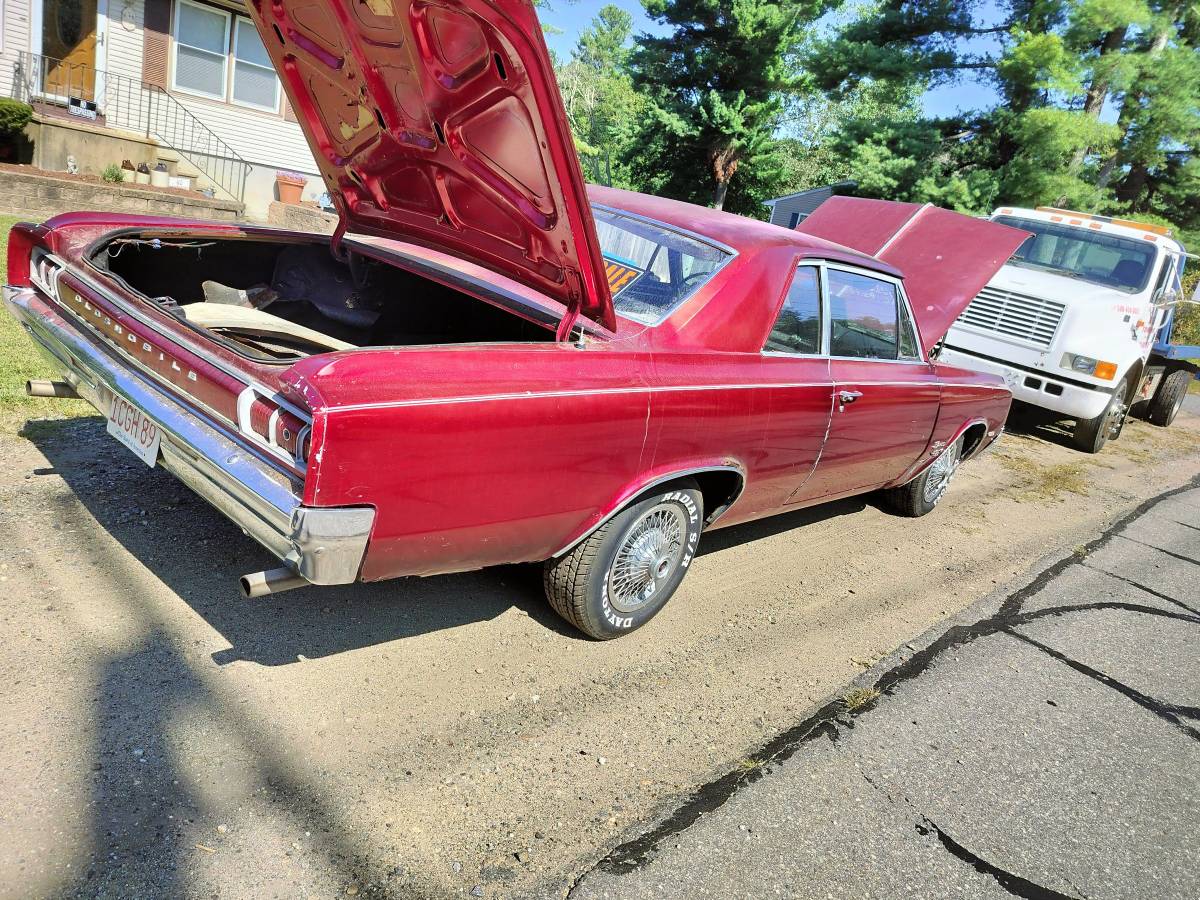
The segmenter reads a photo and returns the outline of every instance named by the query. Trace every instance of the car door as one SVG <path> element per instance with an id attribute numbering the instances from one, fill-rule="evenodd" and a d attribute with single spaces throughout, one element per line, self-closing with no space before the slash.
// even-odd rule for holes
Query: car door
<path id="1" fill-rule="evenodd" d="M 754 499 L 764 508 L 781 506 L 812 475 L 823 447 L 831 413 L 833 385 L 827 356 L 824 352 L 820 265 L 802 264 L 797 267 L 762 351 L 763 382 L 769 386 L 769 414 L 756 471 L 757 488 Z"/>
<path id="2" fill-rule="evenodd" d="M 900 476 L 925 452 L 937 417 L 941 394 L 940 384 L 920 350 L 908 305 L 899 280 L 843 265 L 824 265 L 825 315 L 833 392 L 832 418 L 817 470 L 792 501 L 861 492 L 881 486 Z"/>

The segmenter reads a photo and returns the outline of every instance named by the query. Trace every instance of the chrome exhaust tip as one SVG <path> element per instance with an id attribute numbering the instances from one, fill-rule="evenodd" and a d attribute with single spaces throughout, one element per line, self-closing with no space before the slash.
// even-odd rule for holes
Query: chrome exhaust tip
<path id="1" fill-rule="evenodd" d="M 35 379 L 26 381 L 26 392 L 29 397 L 68 398 L 79 399 L 79 395 L 71 385 L 65 382 L 48 380 Z"/>
<path id="2" fill-rule="evenodd" d="M 275 569 L 246 574 L 239 579 L 242 592 L 245 598 L 255 598 L 307 586 L 312 584 L 289 567 L 281 567 Z"/>

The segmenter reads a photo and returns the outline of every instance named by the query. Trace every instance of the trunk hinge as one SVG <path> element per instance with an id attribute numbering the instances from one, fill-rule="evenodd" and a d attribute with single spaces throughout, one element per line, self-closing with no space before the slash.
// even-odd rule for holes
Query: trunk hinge
<path id="1" fill-rule="evenodd" d="M 333 257 L 338 263 L 349 264 L 349 254 L 343 244 L 344 239 L 348 226 L 348 217 L 344 199 L 340 193 L 332 195 L 331 199 L 338 213 L 338 221 L 330 241 L 330 250 Z"/>
<path id="2" fill-rule="evenodd" d="M 566 272 L 566 278 L 568 289 L 568 296 L 567 309 L 556 330 L 556 340 L 560 342 L 567 342 L 571 340 L 575 327 L 578 322 L 582 305 L 582 289 L 580 277 L 577 271 L 569 268 Z"/>

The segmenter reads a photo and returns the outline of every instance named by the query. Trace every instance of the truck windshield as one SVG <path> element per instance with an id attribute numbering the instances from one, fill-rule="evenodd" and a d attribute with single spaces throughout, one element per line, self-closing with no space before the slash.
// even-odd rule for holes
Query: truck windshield
<path id="1" fill-rule="evenodd" d="M 1156 255 L 1156 247 L 1133 239 L 1090 231 L 1076 227 L 1010 216 L 998 216 L 993 221 L 1031 232 L 1031 236 L 1023 243 L 1009 260 L 1010 264 L 1042 269 L 1102 285 L 1131 294 L 1140 292 L 1147 284 Z"/>
<path id="2" fill-rule="evenodd" d="M 625 215 L 605 207 L 593 207 L 597 232 L 616 311 L 624 316 L 646 324 L 654 324 L 660 321 L 710 278 L 731 255 L 726 251 L 645 219 Z"/>

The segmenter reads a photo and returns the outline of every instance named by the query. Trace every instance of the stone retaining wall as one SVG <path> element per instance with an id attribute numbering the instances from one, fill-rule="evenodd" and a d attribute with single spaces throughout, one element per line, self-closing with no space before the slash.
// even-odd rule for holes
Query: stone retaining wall
<path id="1" fill-rule="evenodd" d="M 0 214 L 18 216 L 40 220 L 65 212 L 91 210 L 135 213 L 150 216 L 174 216 L 219 221 L 233 221 L 241 217 L 242 204 L 179 192 L 165 191 L 127 184 L 115 185 L 43 174 L 25 173 L 9 168 L 0 169 Z"/>
<path id="2" fill-rule="evenodd" d="M 297 205 L 274 201 L 269 205 L 268 223 L 273 226 L 294 231 L 298 231 L 330 234 L 334 231 L 338 220 L 336 215 L 324 212 L 314 205 L 305 203 Z"/>

